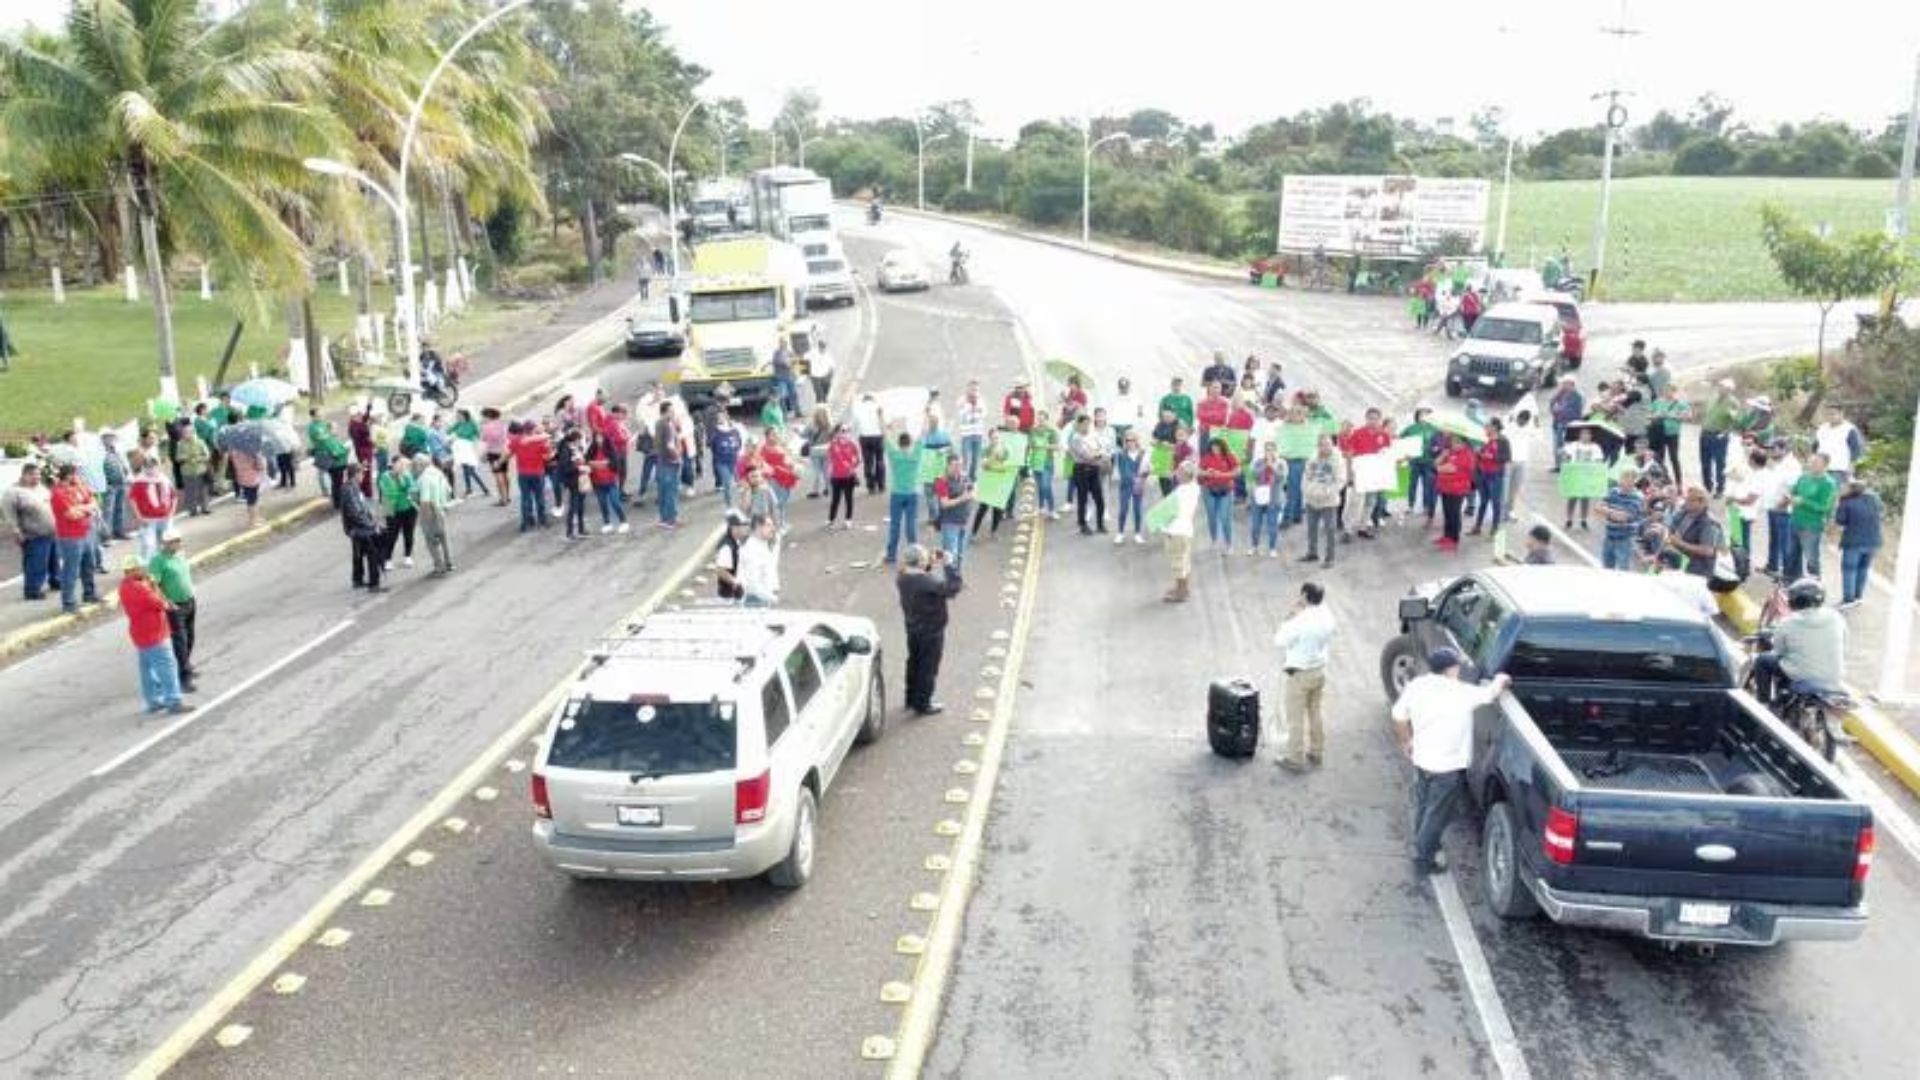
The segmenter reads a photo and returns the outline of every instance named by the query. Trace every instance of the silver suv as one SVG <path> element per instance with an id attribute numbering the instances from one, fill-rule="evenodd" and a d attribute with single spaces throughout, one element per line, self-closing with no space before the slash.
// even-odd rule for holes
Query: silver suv
<path id="1" fill-rule="evenodd" d="M 654 615 L 593 651 L 585 670 L 549 723 L 531 781 L 536 820 L 532 833 L 554 867 L 578 877 L 699 880 L 747 878 L 764 873 L 774 885 L 797 889 L 812 876 L 818 805 L 854 744 L 871 742 L 885 731 L 885 699 L 876 627 L 858 616 L 778 610 L 706 609 Z"/>

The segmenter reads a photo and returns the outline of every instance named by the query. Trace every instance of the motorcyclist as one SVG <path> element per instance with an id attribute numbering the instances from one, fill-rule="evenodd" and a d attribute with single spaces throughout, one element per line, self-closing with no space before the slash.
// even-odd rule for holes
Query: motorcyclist
<path id="1" fill-rule="evenodd" d="M 1792 613 L 1772 629 L 1771 650 L 1756 656 L 1753 666 L 1755 688 L 1764 702 L 1774 702 L 1783 679 L 1789 688 L 1797 684 L 1824 690 L 1839 690 L 1843 679 L 1847 627 L 1836 610 L 1824 606 L 1825 591 L 1817 579 L 1803 578 L 1788 587 L 1788 606 Z"/>
<path id="2" fill-rule="evenodd" d="M 881 220 L 883 207 L 881 198 L 877 194 L 869 198 L 868 209 L 869 222 L 877 223 Z"/>
<path id="3" fill-rule="evenodd" d="M 950 282 L 959 282 L 965 280 L 965 264 L 968 254 L 957 239 L 949 251 L 950 265 Z"/>
<path id="4" fill-rule="evenodd" d="M 443 358 L 430 344 L 422 343 L 420 355 L 420 365 L 422 388 L 429 391 L 437 391 L 447 384 L 448 374 Z"/>

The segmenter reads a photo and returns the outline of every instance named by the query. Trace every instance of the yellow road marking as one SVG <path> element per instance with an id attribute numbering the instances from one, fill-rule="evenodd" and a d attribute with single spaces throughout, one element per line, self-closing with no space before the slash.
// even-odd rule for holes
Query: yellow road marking
<path id="1" fill-rule="evenodd" d="M 153 1080 L 168 1070 L 291 956 L 307 940 L 418 837 L 455 807 L 486 774 L 521 741 L 529 738 L 559 704 L 573 680 L 571 674 L 559 682 L 411 818 L 384 841 L 310 909 L 256 955 L 247 965 L 128 1073 L 130 1080 Z M 711 551 L 720 539 L 721 527 L 716 527 L 691 556 L 665 578 L 659 588 L 637 608 L 614 624 L 614 630 L 646 616 L 663 603 L 681 581 L 709 562 Z"/>

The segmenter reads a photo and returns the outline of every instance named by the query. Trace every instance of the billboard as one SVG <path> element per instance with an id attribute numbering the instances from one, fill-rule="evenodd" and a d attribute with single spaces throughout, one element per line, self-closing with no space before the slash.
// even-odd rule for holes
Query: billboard
<path id="1" fill-rule="evenodd" d="M 1365 175 L 1288 175 L 1283 178 L 1277 250 L 1285 252 L 1310 252 L 1320 248 L 1331 254 L 1360 254 L 1386 257 L 1418 255 L 1436 245 L 1445 234 L 1466 236 L 1474 253 L 1482 251 L 1491 183 L 1487 180 Z"/>

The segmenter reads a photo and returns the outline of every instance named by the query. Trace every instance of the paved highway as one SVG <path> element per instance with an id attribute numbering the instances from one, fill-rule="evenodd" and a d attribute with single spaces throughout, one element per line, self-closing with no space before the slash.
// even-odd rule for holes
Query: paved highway
<path id="1" fill-rule="evenodd" d="M 1910 1076 L 1920 1034 L 1905 1024 L 1901 972 L 1920 963 L 1920 864 L 1889 836 L 1869 890 L 1875 920 L 1861 942 L 1708 956 L 1492 918 L 1474 886 L 1478 843 L 1464 824 L 1449 839 L 1453 876 L 1416 882 L 1405 864 L 1406 776 L 1387 735 L 1376 658 L 1406 584 L 1445 571 L 1413 528 L 1347 547 L 1323 580 L 1343 629 L 1333 668 L 1328 766 L 1305 778 L 1209 756 L 1201 730 L 1206 682 L 1225 673 L 1252 675 L 1274 707 L 1279 678 L 1268 640 L 1303 576 L 1299 563 L 1200 554 L 1193 604 L 1168 609 L 1158 546 L 1119 548 L 1054 525 L 1036 550 L 1009 536 L 976 550 L 943 675 L 944 718 L 895 721 L 885 740 L 856 754 L 824 806 L 817 878 L 790 897 L 756 883 L 671 889 L 571 883 L 546 869 L 530 844 L 522 747 L 486 765 L 490 802 L 467 796 L 409 846 L 429 859 L 385 865 L 321 925 L 351 932 L 337 948 L 306 940 L 220 1021 L 249 1029 L 235 1048 L 201 1040 L 176 1070 L 183 1076 L 880 1075 L 858 1052 L 871 1035 L 895 1036 L 902 1012 L 880 993 L 916 970 L 895 948 L 931 921 L 908 900 L 940 884 L 926 857 L 949 849 L 935 822 L 959 819 L 971 713 L 1018 624 L 1000 590 L 1023 583 L 1011 559 L 1041 552 L 1032 620 L 987 847 L 925 1073 L 945 1077 L 1332 1075 L 1753 1077 Z M 330 524 L 206 580 L 207 608 L 233 614 L 205 683 L 217 690 L 356 620 L 237 699 L 101 778 L 90 774 L 137 744 L 129 657 L 116 625 L 1 673 L 2 732 L 40 756 L 1 766 L 0 868 L 10 903 L 0 918 L 0 1070 L 27 1075 L 95 1075 L 128 1067 L 286 929 L 566 674 L 579 649 L 691 552 L 702 536 L 560 551 L 557 538 L 515 539 L 510 521 L 471 506 L 459 512 L 469 589 L 412 583 L 382 602 L 346 598 L 341 537 Z M 1398 331 L 1399 309 L 1196 282 L 971 229 L 894 217 L 877 229 L 846 223 L 853 258 L 869 275 L 883 245 L 911 245 L 934 262 L 958 234 L 973 250 L 976 287 L 881 299 L 868 388 L 981 380 L 993 394 L 1024 366 L 1022 325 L 1040 357 L 1071 357 L 1107 387 L 1122 372 L 1154 395 L 1174 373 L 1194 379 L 1208 349 L 1282 359 L 1293 384 L 1320 386 L 1340 411 L 1437 392 L 1402 372 L 1444 349 Z M 824 505 L 802 500 L 785 573 L 789 601 L 846 607 L 881 620 L 894 698 L 901 688 L 897 609 L 888 575 L 853 565 L 878 556 L 877 533 L 823 534 Z M 851 312 L 828 315 L 843 366 L 859 358 Z M 1676 357 L 1712 360 L 1703 328 L 1698 349 L 1656 334 Z M 649 368 L 616 364 L 609 379 L 640 380 Z"/>

